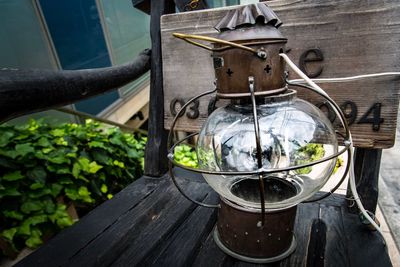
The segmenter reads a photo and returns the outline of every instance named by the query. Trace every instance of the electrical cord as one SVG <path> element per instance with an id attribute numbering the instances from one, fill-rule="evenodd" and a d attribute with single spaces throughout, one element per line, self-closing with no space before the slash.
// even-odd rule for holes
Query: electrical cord
<path id="1" fill-rule="evenodd" d="M 347 77 L 337 78 L 328 78 L 310 79 L 314 82 L 319 83 L 334 83 L 347 82 L 360 80 L 365 79 L 382 77 L 387 76 L 400 76 L 400 72 L 385 72 L 383 73 L 377 73 L 361 75 Z M 289 81 L 292 83 L 295 84 L 303 84 L 305 81 L 305 79 L 294 79 Z"/>
<path id="2" fill-rule="evenodd" d="M 356 186 L 354 169 L 353 142 L 352 137 L 350 132 L 348 140 L 350 141 L 350 151 L 348 160 L 350 161 L 350 179 L 349 177 L 351 191 L 354 197 L 354 200 L 359 208 L 363 215 L 371 224 L 381 235 L 383 239 L 385 244 L 386 244 L 384 236 L 382 231 L 375 221 L 371 217 L 363 206 L 357 191 Z M 281 53 L 280 56 L 284 59 L 291 69 L 303 79 L 293 80 L 290 82 L 294 83 L 295 81 L 300 82 L 305 82 L 310 85 L 310 89 L 316 92 L 329 98 L 329 96 L 322 88 L 318 86 L 315 82 L 323 79 L 318 79 L 312 80 L 299 69 L 290 59 L 286 54 Z M 352 80 L 357 79 L 363 78 L 378 77 L 375 75 L 385 76 L 381 74 L 369 74 L 367 75 L 363 75 L 345 78 L 324 79 L 325 82 L 330 81 L 345 81 L 342 79 L 347 79 L 346 81 Z M 390 75 L 400 75 L 400 72 L 391 72 Z M 388 73 L 384 73 L 382 74 L 388 75 Z"/>

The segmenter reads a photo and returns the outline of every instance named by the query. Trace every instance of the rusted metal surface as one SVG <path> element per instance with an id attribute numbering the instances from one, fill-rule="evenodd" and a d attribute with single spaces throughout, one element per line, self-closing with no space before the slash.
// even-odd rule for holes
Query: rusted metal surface
<path id="1" fill-rule="evenodd" d="M 217 227 L 221 242 L 227 247 L 238 254 L 250 257 L 261 258 L 274 257 L 283 253 L 289 248 L 292 242 L 293 234 L 293 229 L 296 215 L 297 205 L 286 210 L 266 213 L 266 219 L 263 227 L 260 227 L 260 212 L 245 211 L 241 209 L 233 207 L 232 204 L 228 204 L 225 200 L 221 199 L 221 208 L 219 209 Z"/>
<path id="2" fill-rule="evenodd" d="M 215 74 L 218 91 L 217 95 L 221 98 L 234 98 L 246 96 L 250 96 L 248 86 L 248 76 L 254 77 L 254 89 L 255 93 L 259 93 L 264 95 L 280 93 L 286 91 L 284 73 L 285 65 L 279 56 L 279 51 L 284 49 L 285 41 L 274 44 L 265 44 L 249 45 L 256 50 L 263 50 L 267 55 L 267 59 L 262 59 L 243 50 L 235 48 L 213 53 Z M 221 64 L 215 64 L 216 60 L 222 62 Z"/>

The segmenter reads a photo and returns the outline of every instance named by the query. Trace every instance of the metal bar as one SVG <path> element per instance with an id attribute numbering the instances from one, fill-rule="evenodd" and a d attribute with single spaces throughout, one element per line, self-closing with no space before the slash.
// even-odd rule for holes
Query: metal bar
<path id="1" fill-rule="evenodd" d="M 142 134 L 147 135 L 147 131 L 130 127 L 126 125 L 122 124 L 106 119 L 99 117 L 86 113 L 66 108 L 58 108 L 54 110 L 56 110 L 60 112 L 66 113 L 80 117 L 92 119 L 103 123 L 111 125 L 116 126 L 128 132 L 134 132 Z"/>
<path id="2" fill-rule="evenodd" d="M 289 171 L 303 168 L 308 167 L 330 160 L 339 156 L 348 150 L 350 145 L 349 143 L 343 143 L 344 148 L 336 153 L 327 157 L 311 162 L 289 167 L 270 169 L 262 169 L 254 171 L 215 171 L 192 168 L 185 166 L 175 161 L 173 157 L 173 152 L 175 147 L 183 142 L 189 138 L 199 133 L 194 133 L 189 136 L 183 139 L 176 142 L 170 149 L 168 155 L 168 159 L 172 162 L 174 166 L 177 166 L 186 170 L 201 173 L 217 175 L 228 175 L 232 176 L 239 175 L 250 175 L 269 174 L 273 173 Z"/>
<path id="3" fill-rule="evenodd" d="M 134 80 L 149 70 L 150 64 L 151 51 L 147 49 L 138 55 L 136 59 L 129 63 L 123 65 L 104 68 L 79 70 L 65 70 L 59 71 L 30 69 L 32 70 L 4 69 L 0 69 L 0 121 L 5 121 L 22 115 L 63 106 L 113 90 Z"/>
<path id="4" fill-rule="evenodd" d="M 258 169 L 262 169 L 263 165 L 262 160 L 262 152 L 260 136 L 260 131 L 258 119 L 257 109 L 254 91 L 254 77 L 250 76 L 248 79 L 249 85 L 249 90 L 251 94 L 251 99 L 253 112 L 254 126 L 257 154 L 257 161 Z M 261 226 L 265 225 L 264 224 L 265 218 L 265 190 L 264 185 L 263 176 L 264 175 L 260 174 L 258 175 L 259 181 L 260 200 L 261 208 Z"/>

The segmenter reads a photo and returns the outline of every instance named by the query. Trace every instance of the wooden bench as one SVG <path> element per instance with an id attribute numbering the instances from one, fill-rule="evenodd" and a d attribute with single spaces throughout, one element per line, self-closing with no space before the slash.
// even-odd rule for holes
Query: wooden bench
<path id="1" fill-rule="evenodd" d="M 160 16 L 171 11 L 170 1 L 151 1 L 152 64 L 151 93 L 149 123 L 149 140 L 146 155 L 146 175 L 94 210 L 72 227 L 63 231 L 49 242 L 20 262 L 17 266 L 242 266 L 256 266 L 248 263 L 241 262 L 223 253 L 214 242 L 211 233 L 216 221 L 216 210 L 199 207 L 185 199 L 175 188 L 166 172 L 166 131 L 172 118 L 170 102 L 176 97 L 186 101 L 196 93 L 210 89 L 213 81 L 212 67 L 208 53 L 173 39 L 170 33 L 174 31 L 189 33 L 214 34 L 212 27 L 228 8 L 162 16 L 160 36 Z M 396 2 L 372 0 L 366 3 L 357 1 L 322 0 L 298 1 L 283 0 L 271 2 L 271 6 L 284 23 L 282 30 L 289 40 L 288 53 L 291 58 L 299 60 L 305 70 L 314 75 L 323 67 L 320 77 L 337 77 L 395 70 L 398 65 L 400 28 L 396 22 L 400 8 Z M 298 246 L 295 252 L 283 261 L 265 266 L 392 266 L 387 251 L 379 234 L 368 230 L 361 225 L 358 215 L 348 210 L 345 196 L 336 194 L 321 201 L 299 205 L 295 227 Z M 351 107 L 350 101 L 357 106 L 357 114 L 351 127 L 356 146 L 356 172 L 360 194 L 367 209 L 374 213 L 376 207 L 378 192 L 377 187 L 381 150 L 393 145 L 397 117 L 398 97 L 398 84 L 392 79 L 380 79 L 323 86 L 339 104 Z M 184 190 L 198 201 L 217 202 L 218 197 L 199 175 L 176 168 L 175 172 Z M 185 116 L 178 126 L 180 130 L 196 130 L 207 115 L 208 98 L 200 102 L 198 119 L 192 120 Z M 317 104 L 321 100 L 299 89 L 301 96 Z M 380 116 L 384 121 L 370 121 L 366 115 Z M 379 103 L 380 114 L 373 113 Z M 323 57 L 322 63 L 314 60 Z"/>

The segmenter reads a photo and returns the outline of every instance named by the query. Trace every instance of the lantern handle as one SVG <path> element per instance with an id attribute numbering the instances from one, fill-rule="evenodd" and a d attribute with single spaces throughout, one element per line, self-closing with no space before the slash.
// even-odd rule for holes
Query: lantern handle
<path id="1" fill-rule="evenodd" d="M 250 52 L 254 54 L 258 57 L 262 59 L 266 59 L 267 55 L 265 51 L 260 49 L 261 50 L 257 50 L 243 45 L 228 41 L 212 37 L 197 35 L 189 34 L 177 33 L 173 33 L 173 36 L 177 38 L 181 39 L 189 43 L 207 50 L 215 52 L 220 50 L 216 49 L 206 45 L 191 40 L 189 39 L 193 39 L 205 41 L 221 44 L 244 50 Z"/>
<path id="2" fill-rule="evenodd" d="M 172 123 L 170 127 L 170 130 L 168 135 L 167 144 L 168 148 L 172 148 L 172 153 L 169 153 L 168 156 L 171 159 L 175 158 L 174 157 L 173 153 L 174 147 L 172 144 L 172 140 L 174 135 L 174 129 L 178 119 L 185 111 L 187 106 L 188 106 L 193 102 L 198 99 L 202 97 L 216 92 L 218 88 L 214 88 L 214 89 L 205 92 L 199 95 L 192 98 L 181 107 L 181 108 L 175 116 Z M 220 208 L 220 204 L 210 204 L 201 202 L 194 199 L 184 192 L 184 191 L 180 186 L 177 181 L 172 168 L 173 168 L 171 160 L 169 160 L 168 166 L 169 174 L 173 182 L 173 183 L 178 190 L 185 198 L 194 203 L 200 206 L 208 208 Z"/>

